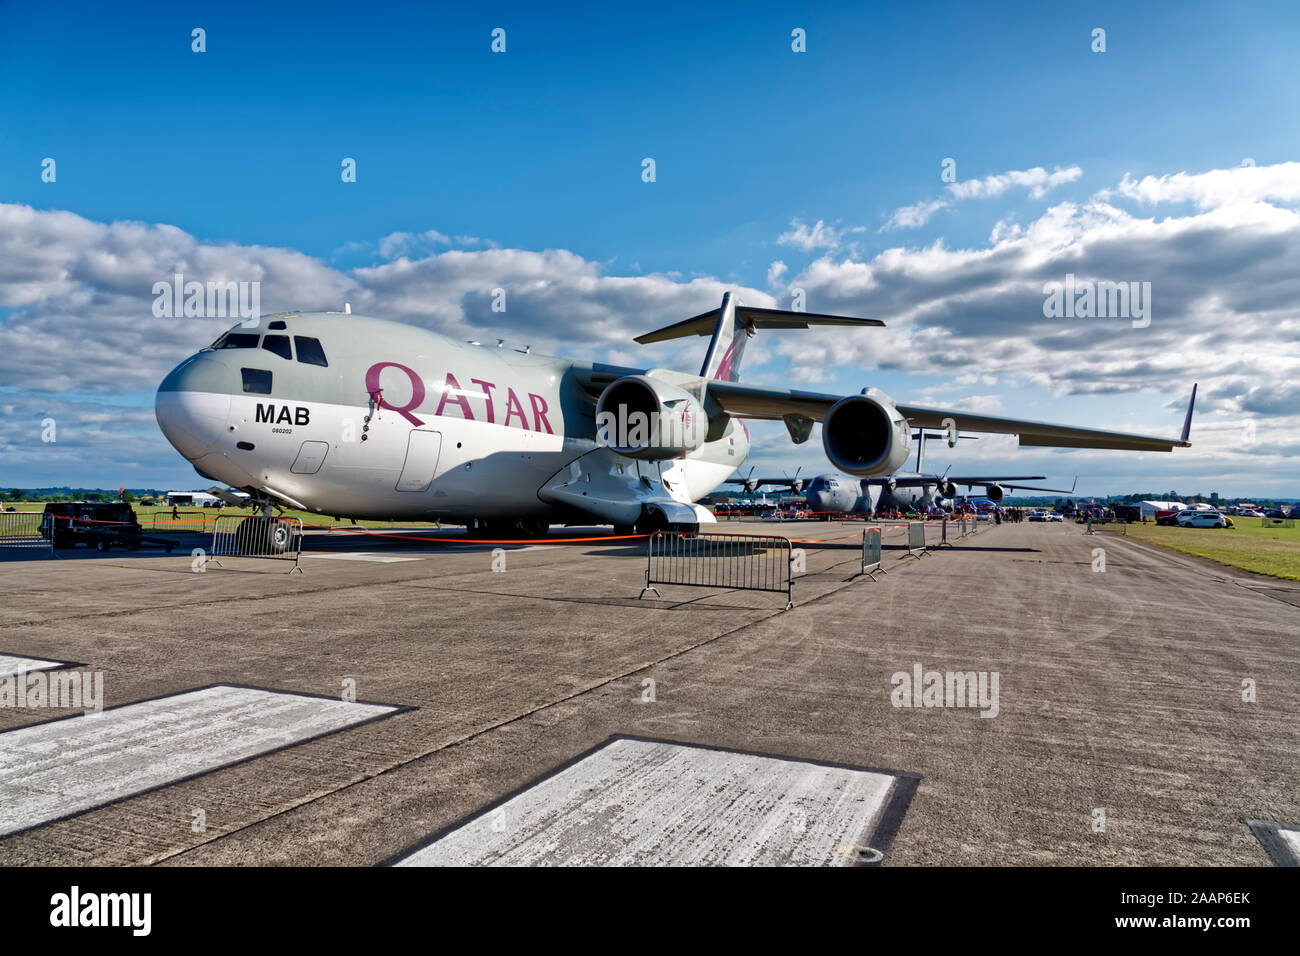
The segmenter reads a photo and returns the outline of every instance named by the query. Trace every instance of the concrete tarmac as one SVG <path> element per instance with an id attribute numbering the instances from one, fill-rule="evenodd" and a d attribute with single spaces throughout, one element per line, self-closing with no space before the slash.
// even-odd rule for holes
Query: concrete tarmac
<path id="1" fill-rule="evenodd" d="M 795 580 L 793 611 L 776 594 L 660 586 L 663 597 L 638 600 L 646 564 L 642 541 L 558 542 L 500 549 L 333 532 L 309 535 L 300 576 L 273 560 L 234 559 L 196 574 L 188 551 L 206 541 L 177 535 L 179 550 L 0 558 L 0 656 L 75 663 L 79 672 L 102 672 L 105 708 L 227 685 L 400 707 L 378 719 L 307 739 L 289 738 L 258 756 L 193 775 L 0 838 L 0 864 L 369 865 L 393 860 L 619 734 L 886 771 L 913 780 L 915 791 L 889 826 L 883 864 L 1272 865 L 1244 818 L 1300 822 L 1300 586 L 1226 569 L 1071 524 L 991 525 L 919 560 L 903 558 L 902 530 L 886 527 L 883 577 L 857 576 L 861 522 L 722 522 L 718 531 L 789 535 L 805 550 L 807 571 Z M 927 706 L 894 678 L 919 672 L 997 674 L 996 716 L 988 706 Z M 55 718 L 91 720 L 75 708 L 0 706 L 0 735 Z M 131 744 L 170 759 L 168 739 L 145 724 Z M 67 753 L 72 775 L 93 747 Z M 556 528 L 555 537 L 608 533 Z"/>

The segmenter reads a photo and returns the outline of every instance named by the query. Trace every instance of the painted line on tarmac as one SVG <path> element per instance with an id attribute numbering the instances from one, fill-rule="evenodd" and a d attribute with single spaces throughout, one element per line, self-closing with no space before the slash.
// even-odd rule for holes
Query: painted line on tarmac
<path id="1" fill-rule="evenodd" d="M 825 866 L 881 863 L 920 778 L 916 775 L 636 737 L 618 735 L 391 861 L 399 866 L 536 865 L 621 866 Z"/>
<path id="2" fill-rule="evenodd" d="M 1247 824 L 1275 864 L 1282 867 L 1300 867 L 1300 826 L 1279 821 L 1243 818 L 1243 822 Z"/>
<path id="3" fill-rule="evenodd" d="M 380 563 L 396 563 L 423 560 L 423 557 L 399 556 L 354 552 L 352 553 L 304 553 L 304 557 L 320 559 L 347 560 Z"/>
<path id="4" fill-rule="evenodd" d="M 71 662 L 52 660 L 0 653 L 0 678 L 13 676 L 28 672 L 50 670 L 76 666 L 81 666 Z"/>
<path id="5" fill-rule="evenodd" d="M 107 709 L 101 712 L 60 718 L 0 733 L 0 836 L 21 832 L 139 795 L 411 708 L 225 684 L 220 684 Z"/>

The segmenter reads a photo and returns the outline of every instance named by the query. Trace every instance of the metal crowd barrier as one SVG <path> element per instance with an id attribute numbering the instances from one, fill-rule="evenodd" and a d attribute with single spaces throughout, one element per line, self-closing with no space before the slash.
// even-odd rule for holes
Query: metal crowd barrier
<path id="1" fill-rule="evenodd" d="M 657 532 L 649 538 L 645 585 L 638 598 L 651 591 L 662 597 L 654 584 L 773 592 L 786 594 L 786 609 L 792 609 L 792 550 L 789 538 L 777 536 L 718 534 L 685 535 L 671 532 Z"/>
<path id="2" fill-rule="evenodd" d="M 941 532 L 940 541 L 937 547 L 953 547 L 948 538 L 948 534 L 949 520 L 946 514 L 941 517 Z"/>
<path id="3" fill-rule="evenodd" d="M 172 517 L 172 512 L 162 511 L 151 514 L 151 530 L 207 532 L 209 523 L 215 523 L 216 518 L 221 515 L 205 514 L 201 511 L 180 511 L 176 513 L 178 517 Z M 197 518 L 189 517 L 197 514 Z M 159 524 L 165 526 L 160 529 Z"/>
<path id="4" fill-rule="evenodd" d="M 863 530 L 861 562 L 861 574 L 867 574 L 874 582 L 876 573 L 889 573 L 882 567 L 882 530 L 877 527 Z"/>
<path id="5" fill-rule="evenodd" d="M 303 573 L 300 564 L 303 540 L 303 527 L 301 519 L 257 516 L 224 515 L 216 518 L 210 550 L 204 563 L 223 567 L 219 559 L 223 557 L 257 558 L 293 561 L 289 573 Z"/>
<path id="6" fill-rule="evenodd" d="M 908 540 L 908 549 L 903 558 L 910 556 L 919 559 L 929 553 L 926 549 L 925 522 L 909 522 L 907 526 Z"/>
<path id="7" fill-rule="evenodd" d="M 42 521 L 44 516 L 42 512 L 0 512 L 0 547 L 28 550 L 43 550 L 52 553 L 53 549 L 52 537 L 47 537 L 42 534 Z"/>

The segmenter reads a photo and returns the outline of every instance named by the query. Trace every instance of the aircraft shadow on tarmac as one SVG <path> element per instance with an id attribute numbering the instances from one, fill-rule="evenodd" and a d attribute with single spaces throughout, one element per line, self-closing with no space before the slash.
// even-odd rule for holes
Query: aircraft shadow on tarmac
<path id="1" fill-rule="evenodd" d="M 490 552 L 498 548 L 509 551 L 539 546 L 593 548 L 589 553 L 597 556 L 626 557 L 646 555 L 646 538 L 638 537 L 621 542 L 592 540 L 612 536 L 607 528 L 571 528 L 536 540 L 491 541 L 441 529 L 385 530 L 370 533 L 340 529 L 334 531 L 308 533 L 303 554 L 363 552 L 379 554 L 419 552 L 426 555 Z M 105 559 L 115 560 L 166 557 L 190 557 L 195 549 L 207 550 L 211 543 L 211 533 L 184 532 L 151 536 L 176 542 L 170 554 L 160 546 L 144 544 L 137 551 L 116 547 L 102 553 L 91 547 L 64 548 L 52 551 L 38 548 L 0 548 L 0 562 Z M 792 546 L 821 551 L 855 552 L 861 549 L 860 539 L 806 541 L 792 538 Z M 1005 547 L 960 543 L 953 550 L 977 552 L 1038 553 L 1040 549 L 1029 547 Z M 883 552 L 907 551 L 905 541 L 887 539 L 881 542 Z"/>

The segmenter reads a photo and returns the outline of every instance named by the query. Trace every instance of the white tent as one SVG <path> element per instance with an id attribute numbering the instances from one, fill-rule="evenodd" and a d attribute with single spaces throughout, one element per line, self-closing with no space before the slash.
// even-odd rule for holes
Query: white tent
<path id="1" fill-rule="evenodd" d="M 1181 502 L 1161 501 L 1145 500 L 1138 503 L 1142 513 L 1141 514 L 1144 519 L 1149 518 L 1154 518 L 1157 511 L 1177 511 L 1186 510 L 1187 506 Z"/>

